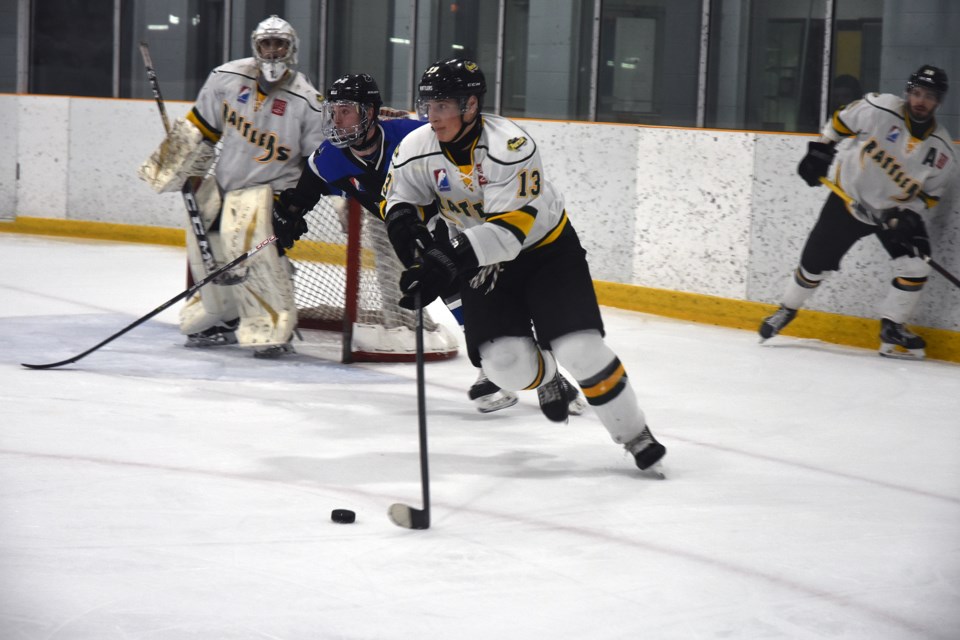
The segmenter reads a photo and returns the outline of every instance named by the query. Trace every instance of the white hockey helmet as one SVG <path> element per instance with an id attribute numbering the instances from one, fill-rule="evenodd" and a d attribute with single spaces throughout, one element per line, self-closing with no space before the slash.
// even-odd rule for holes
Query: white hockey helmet
<path id="1" fill-rule="evenodd" d="M 259 68 L 265 79 L 269 82 L 278 82 L 288 70 L 292 70 L 296 66 L 299 41 L 295 30 L 289 23 L 275 15 L 271 16 L 259 23 L 250 36 L 253 53 Z"/>

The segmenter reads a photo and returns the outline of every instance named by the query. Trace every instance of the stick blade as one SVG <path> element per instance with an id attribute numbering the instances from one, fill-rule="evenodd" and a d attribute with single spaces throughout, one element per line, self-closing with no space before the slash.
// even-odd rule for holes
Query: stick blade
<path id="1" fill-rule="evenodd" d="M 415 529 L 419 530 L 428 529 L 430 525 L 430 519 L 429 512 L 425 510 L 416 509 L 404 504 L 395 503 L 388 509 L 388 514 L 392 522 L 398 526 L 409 529 Z"/>
<path id="2" fill-rule="evenodd" d="M 50 369 L 59 367 L 76 361 L 73 359 L 66 360 L 52 363 L 41 364 L 37 364 L 21 363 L 21 366 L 29 369 L 40 370 Z"/>

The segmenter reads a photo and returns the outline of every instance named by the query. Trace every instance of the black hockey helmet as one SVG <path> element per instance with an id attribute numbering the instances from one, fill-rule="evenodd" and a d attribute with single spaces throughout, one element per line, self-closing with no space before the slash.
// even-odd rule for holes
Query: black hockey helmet
<path id="1" fill-rule="evenodd" d="M 485 77 L 476 62 L 457 58 L 452 58 L 436 62 L 429 67 L 423 74 L 418 87 L 419 100 L 439 100 L 451 98 L 460 99 L 461 110 L 465 109 L 466 99 L 470 96 L 477 96 L 479 108 L 482 108 L 482 99 L 486 91 Z"/>
<path id="2" fill-rule="evenodd" d="M 322 132 L 335 147 L 344 148 L 360 140 L 365 140 L 370 127 L 377 119 L 379 111 L 383 103 L 378 86 L 369 74 L 347 74 L 334 81 L 329 90 L 323 106 L 323 121 Z M 337 108 L 347 105 L 352 109 L 356 109 L 359 119 L 355 125 L 336 127 L 334 116 Z M 373 108 L 373 118 L 368 115 L 368 106 Z"/>
<path id="3" fill-rule="evenodd" d="M 948 80 L 947 75 L 944 70 L 932 65 L 923 65 L 918 70 L 911 74 L 906 84 L 906 90 L 909 91 L 915 87 L 919 87 L 927 89 L 936 93 L 941 101 L 948 89 Z"/>
<path id="4" fill-rule="evenodd" d="M 335 80 L 328 91 L 327 98 L 330 102 L 343 101 L 352 101 L 361 104 L 372 105 L 377 112 L 383 103 L 379 89 L 373 78 L 367 74 L 346 74 Z"/>

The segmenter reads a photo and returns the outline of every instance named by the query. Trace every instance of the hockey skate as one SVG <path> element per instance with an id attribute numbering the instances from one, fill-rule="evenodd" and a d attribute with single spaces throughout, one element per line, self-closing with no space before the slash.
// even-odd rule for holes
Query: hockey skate
<path id="1" fill-rule="evenodd" d="M 578 415 L 582 414 L 586 404 L 573 384 L 569 381 L 558 371 L 553 379 L 537 388 L 538 398 L 542 413 L 550 420 L 554 422 L 567 422 L 569 415 Z"/>
<path id="2" fill-rule="evenodd" d="M 468 391 L 468 396 L 475 404 L 478 411 L 482 413 L 489 413 L 515 405 L 519 401 L 516 393 L 502 389 L 488 379 L 481 368 L 477 379 Z"/>
<path id="3" fill-rule="evenodd" d="M 880 339 L 881 343 L 879 351 L 880 356 L 901 359 L 916 360 L 925 358 L 925 340 L 908 329 L 903 324 L 894 322 L 884 317 L 881 321 Z"/>
<path id="4" fill-rule="evenodd" d="M 282 357 L 289 354 L 295 354 L 296 352 L 291 342 L 279 345 L 273 345 L 265 347 L 260 347 L 255 349 L 253 354 L 255 358 L 264 359 L 274 359 Z"/>
<path id="5" fill-rule="evenodd" d="M 798 311 L 781 305 L 777 311 L 763 320 L 759 328 L 759 334 L 761 338 L 761 343 L 768 339 L 777 335 L 796 317 Z"/>
<path id="6" fill-rule="evenodd" d="M 237 339 L 235 335 L 235 330 L 239 323 L 239 319 L 234 321 L 223 323 L 219 323 L 203 331 L 188 335 L 185 346 L 191 348 L 204 348 L 209 347 L 233 345 L 237 343 Z"/>
<path id="7" fill-rule="evenodd" d="M 568 399 L 572 398 L 568 404 L 568 414 L 577 416 L 582 415 L 587 405 L 585 397 L 581 394 L 576 385 L 570 382 L 566 377 L 561 375 L 561 379 Z"/>
<path id="8" fill-rule="evenodd" d="M 666 452 L 666 448 L 654 438 L 648 426 L 644 426 L 640 434 L 635 438 L 626 443 L 624 447 L 634 458 L 637 467 L 641 470 L 649 473 L 661 479 L 665 477 L 662 470 L 661 461 Z"/>

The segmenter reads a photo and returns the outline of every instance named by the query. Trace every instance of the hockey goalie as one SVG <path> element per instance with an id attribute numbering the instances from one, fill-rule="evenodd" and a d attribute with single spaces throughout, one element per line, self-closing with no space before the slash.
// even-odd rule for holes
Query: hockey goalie
<path id="1" fill-rule="evenodd" d="M 176 120 L 158 149 L 140 166 L 139 175 L 158 193 L 182 191 L 188 215 L 187 249 L 191 275 L 197 281 L 273 234 L 271 218 L 275 195 L 296 184 L 307 156 L 324 140 L 319 117 L 323 99 L 304 75 L 296 70 L 299 37 L 289 23 L 272 15 L 258 25 L 251 35 L 252 57 L 231 61 L 211 71 L 188 115 Z M 291 266 L 281 250 L 270 247 L 214 283 L 202 288 L 186 302 L 180 313 L 180 331 L 188 336 L 186 346 L 211 346 L 233 344 L 253 348 L 257 357 L 272 357 L 292 352 L 291 340 L 297 321 Z"/>

